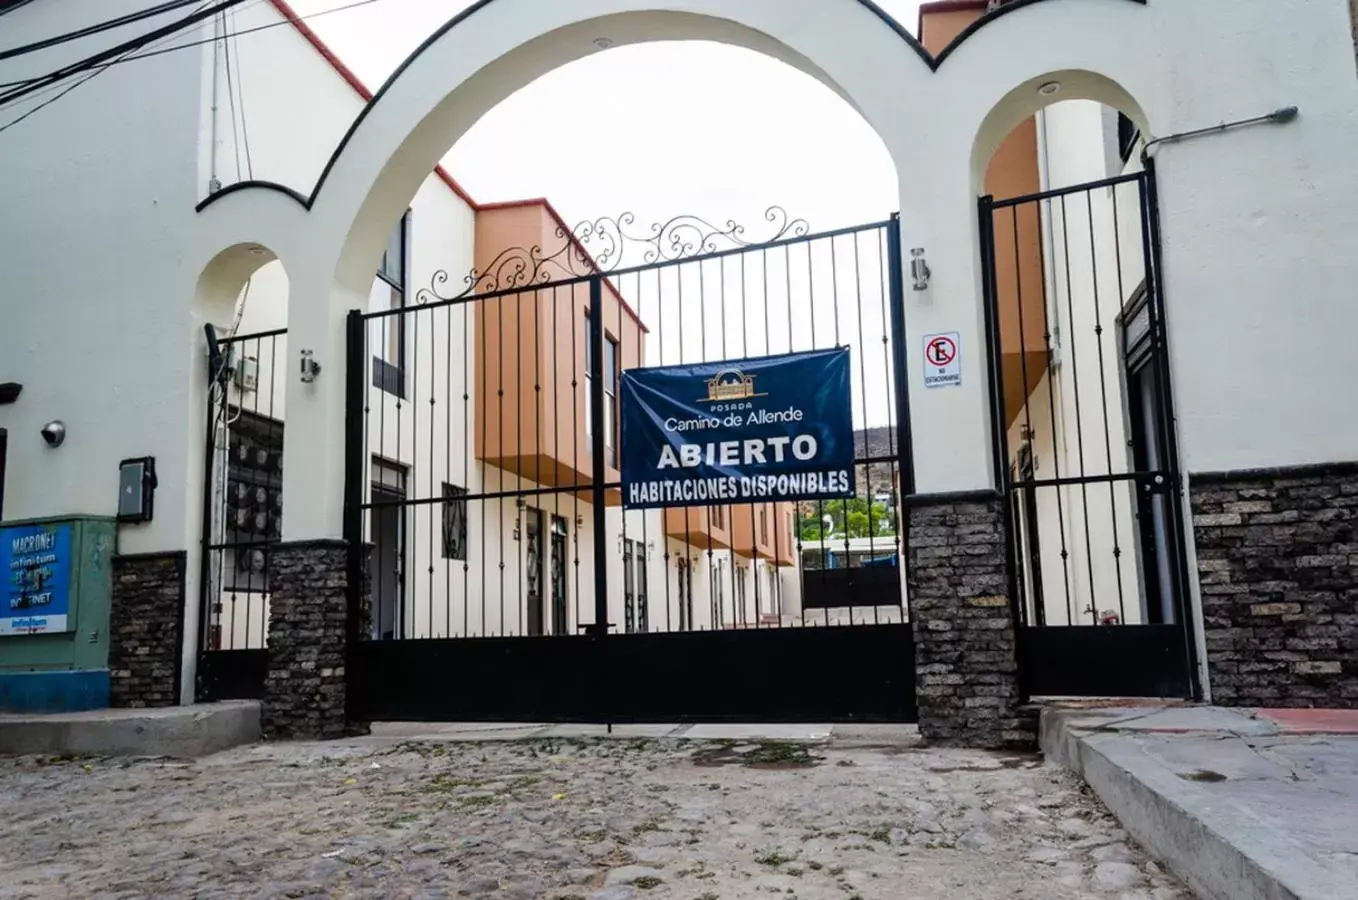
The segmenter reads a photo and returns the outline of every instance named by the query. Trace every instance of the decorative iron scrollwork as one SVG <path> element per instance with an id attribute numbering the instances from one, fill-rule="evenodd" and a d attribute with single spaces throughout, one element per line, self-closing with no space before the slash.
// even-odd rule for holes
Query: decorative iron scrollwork
<path id="1" fill-rule="evenodd" d="M 554 237 L 561 245 L 549 253 L 540 246 L 505 248 L 485 268 L 474 268 L 459 280 L 443 268 L 434 273 L 429 287 L 417 291 L 418 304 L 454 301 L 477 295 L 545 286 L 555 282 L 614 272 L 624 268 L 675 262 L 730 250 L 747 250 L 808 234 L 811 228 L 805 219 L 791 217 L 782 207 L 772 206 L 763 215 L 772 232 L 759 241 L 747 240 L 745 227 L 730 219 L 721 227 L 694 215 L 682 215 L 637 231 L 635 214 L 629 212 L 583 221 L 572 229 L 557 227 Z"/>

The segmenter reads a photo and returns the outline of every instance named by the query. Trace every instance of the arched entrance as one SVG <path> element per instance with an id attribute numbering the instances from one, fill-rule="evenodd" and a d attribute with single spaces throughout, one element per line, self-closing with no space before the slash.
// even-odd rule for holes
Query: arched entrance
<path id="1" fill-rule="evenodd" d="M 1007 506 L 1010 580 L 1024 693 L 1029 696 L 1131 696 L 1187 698 L 1197 696 L 1194 635 L 1181 493 L 1183 488 L 1175 421 L 1154 162 L 1142 155 L 1144 112 L 1120 85 L 1092 72 L 1064 70 L 1034 79 L 1009 94 L 983 128 L 975 150 L 986 168 L 986 191 L 978 206 L 997 485 Z M 994 139 L 1009 106 L 1033 116 L 1000 143 Z M 1093 139 L 1094 152 L 1071 151 L 1071 136 Z"/>

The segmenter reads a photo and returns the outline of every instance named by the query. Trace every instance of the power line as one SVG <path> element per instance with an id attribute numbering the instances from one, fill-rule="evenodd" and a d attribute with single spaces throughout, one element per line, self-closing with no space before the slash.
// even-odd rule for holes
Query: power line
<path id="1" fill-rule="evenodd" d="M 369 5 L 378 0 L 355 0 L 349 3 L 307 15 L 232 32 L 208 39 L 198 40 L 142 53 L 128 54 L 88 66 L 91 74 L 72 85 L 66 87 L 53 97 L 0 127 L 0 134 L 25 120 L 38 111 L 51 105 L 72 91 L 113 66 L 197 47 L 223 40 L 287 25 L 293 25 L 297 21 L 308 20 Z M 44 84 L 25 94 L 52 89 L 56 83 L 79 72 L 73 72 L 57 78 L 46 76 L 14 82 L 0 83 L 0 88 L 32 85 L 41 80 Z M 0 109 L 10 104 L 5 98 L 9 95 L 0 95 Z M 219 7 L 208 12 L 213 15 L 223 7 Z M 149 46 L 159 41 L 153 40 L 141 46 Z M 242 0 L 232 0 L 232 6 Z"/>
<path id="2" fill-rule="evenodd" d="M 111 30 L 130 24 L 193 5 L 200 0 L 171 0 L 157 6 L 146 9 L 28 44 L 0 51 L 0 61 L 35 52 L 85 37 Z"/>
<path id="3" fill-rule="evenodd" d="M 98 64 L 95 68 L 102 70 L 119 64 L 138 61 L 204 45 L 218 41 L 294 24 L 294 20 L 287 19 L 283 21 L 265 24 L 248 28 L 211 38 L 193 41 Z M 304 21 L 369 5 L 379 0 L 356 0 L 346 4 L 303 16 L 298 16 L 295 21 Z M 9 82 L 0 82 L 0 88 L 30 84 L 38 78 Z"/>
<path id="4" fill-rule="evenodd" d="M 245 104 L 244 75 L 243 69 L 240 74 L 241 79 L 239 100 L 241 115 L 241 126 L 243 146 L 245 156 L 247 177 L 253 180 L 254 174 Z M 224 43 L 229 52 L 233 47 L 237 58 L 237 65 L 239 69 L 239 51 L 236 36 L 229 33 Z M 225 14 L 223 14 L 224 31 L 226 31 L 225 24 Z M 228 54 L 227 61 L 230 67 L 230 58 Z"/>
<path id="5" fill-rule="evenodd" d="M 240 4 L 245 0 L 222 0 L 210 8 L 200 9 L 182 18 L 130 40 L 63 67 L 47 75 L 39 77 L 0 95 L 0 104 L 8 103 L 29 95 L 42 88 L 78 74 L 91 70 L 101 64 L 136 51 L 161 38 L 175 34 L 196 23 Z"/>
<path id="6" fill-rule="evenodd" d="M 78 81 L 63 88 L 54 96 L 30 109 L 13 120 L 0 127 L 0 134 L 8 130 L 45 108 L 53 104 L 84 84 L 101 74 L 106 69 L 103 67 L 95 69 Z M 114 61 L 123 61 L 130 55 L 130 51 Z M 207 7 L 211 0 L 207 0 L 200 5 L 200 10 Z M 157 41 L 152 41 L 145 46 L 151 46 L 168 38 L 162 38 Z"/>

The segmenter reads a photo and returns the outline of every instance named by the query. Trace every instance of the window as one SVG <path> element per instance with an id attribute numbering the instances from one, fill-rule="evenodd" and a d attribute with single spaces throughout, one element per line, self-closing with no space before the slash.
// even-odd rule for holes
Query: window
<path id="1" fill-rule="evenodd" d="M 618 363 L 618 342 L 605 334 L 603 367 L 604 379 L 604 402 L 606 458 L 615 469 L 618 465 L 617 450 L 619 442 L 617 431 L 619 424 L 617 410 L 618 380 L 619 376 Z"/>
<path id="2" fill-rule="evenodd" d="M 584 348 L 583 363 L 585 394 L 584 415 L 585 433 L 587 437 L 592 437 L 593 384 L 592 377 L 592 349 L 590 317 L 590 312 L 587 307 L 584 311 Z"/>
<path id="3" fill-rule="evenodd" d="M 712 625 L 714 629 L 720 627 L 724 619 L 724 580 L 722 576 L 724 565 L 724 560 L 713 560 L 710 565 L 711 593 L 710 599 L 711 603 Z"/>
<path id="4" fill-rule="evenodd" d="M 746 587 L 746 578 L 750 568 L 743 566 L 736 566 L 734 570 L 736 574 L 735 591 L 736 616 L 738 622 L 743 623 L 747 622 Z"/>
<path id="5" fill-rule="evenodd" d="M 616 468 L 618 464 L 619 422 L 617 403 L 619 372 L 619 342 L 605 333 L 602 367 L 603 377 L 605 450 L 608 464 Z M 592 437 L 593 388 L 593 346 L 591 336 L 590 311 L 585 309 L 584 329 L 585 432 L 588 437 Z"/>
<path id="6" fill-rule="evenodd" d="M 443 506 L 442 519 L 442 557 L 447 559 L 467 560 L 467 489 L 447 483 L 442 483 Z"/>
<path id="7" fill-rule="evenodd" d="M 406 390 L 404 365 L 406 352 L 405 315 L 397 313 L 370 320 L 370 345 L 374 348 L 372 382 L 375 387 L 404 399 Z M 369 312 L 403 309 L 406 305 L 408 244 L 410 214 L 408 210 L 402 217 L 390 237 L 374 281 L 369 301 Z"/>
<path id="8" fill-rule="evenodd" d="M 1124 164 L 1128 162 L 1137 143 L 1140 138 L 1140 131 L 1133 120 L 1124 114 L 1118 113 L 1118 132 L 1117 136 L 1119 156 Z"/>
<path id="9" fill-rule="evenodd" d="M 709 507 L 709 515 L 710 523 L 713 528 L 722 529 L 726 528 L 725 517 L 725 512 L 724 508 L 717 506 Z"/>

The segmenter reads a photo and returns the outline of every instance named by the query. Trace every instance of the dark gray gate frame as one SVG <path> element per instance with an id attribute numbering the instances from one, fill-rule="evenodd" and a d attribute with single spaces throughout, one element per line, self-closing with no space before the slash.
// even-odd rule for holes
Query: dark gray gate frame
<path id="1" fill-rule="evenodd" d="M 1009 467 L 1008 430 L 1004 421 L 1004 395 L 994 223 L 994 211 L 1131 183 L 1137 184 L 1142 230 L 1142 251 L 1146 269 L 1147 304 L 1151 341 L 1164 349 L 1153 355 L 1162 420 L 1161 427 L 1167 459 L 1156 473 L 1127 473 L 1130 479 L 1151 475 L 1167 475 L 1170 501 L 1166 503 L 1177 626 L 1182 638 L 1187 699 L 1202 700 L 1187 548 L 1187 524 L 1184 517 L 1185 484 L 1180 461 L 1168 348 L 1168 332 L 1164 315 L 1164 288 L 1158 192 L 1154 160 L 1147 160 L 1144 171 L 1002 200 L 987 195 L 978 198 L 978 216 L 990 398 L 993 477 L 1005 499 L 1006 526 L 1011 539 L 1006 541 L 1011 613 L 1019 633 L 1017 644 L 1020 690 L 1025 701 L 1030 698 L 1037 657 L 1029 643 L 1036 626 L 1025 626 L 1018 580 L 1015 508 L 1010 501 L 1016 485 Z M 1118 647 L 1131 657 L 1121 661 L 1136 663 L 1138 651 L 1149 651 L 1157 641 L 1136 639 L 1140 636 L 1130 630 L 1146 626 L 1113 626 L 1121 637 L 1131 638 Z M 1070 624 L 1059 636 L 1071 638 L 1070 649 L 1076 649 L 1075 641 L 1101 629 Z M 1109 480 L 1095 476 L 1055 479 L 1062 484 L 1087 484 Z M 1045 633 L 1062 626 L 1043 626 Z"/>
<path id="2" fill-rule="evenodd" d="M 900 567 L 907 565 L 909 543 L 906 498 L 913 493 L 915 481 L 909 412 L 902 250 L 899 214 L 889 219 L 846 228 L 602 271 L 595 269 L 590 274 L 478 292 L 473 288 L 455 298 L 440 298 L 408 309 L 425 309 L 508 297 L 539 289 L 589 285 L 590 388 L 593 471 L 591 490 L 595 510 L 604 510 L 607 490 L 618 487 L 599 474 L 606 472 L 603 285 L 606 278 L 707 261 L 881 228 L 885 234 L 887 301 L 892 347 L 890 366 L 895 392 L 895 453 L 879 460 L 866 453 L 854 463 L 891 461 L 899 473 L 898 539 L 901 543 Z M 913 623 L 907 620 L 897 625 L 866 624 L 831 628 L 793 628 L 735 631 L 653 633 L 649 651 L 664 666 L 695 657 L 702 650 L 701 640 L 728 653 L 741 640 L 782 641 L 810 657 L 821 645 L 832 655 L 847 652 L 876 659 L 867 670 L 902 693 L 899 711 L 889 715 L 871 713 L 850 718 L 884 721 L 915 721 Z M 369 387 L 365 376 L 368 356 L 367 321 L 374 315 L 351 309 L 347 318 L 345 452 L 343 534 L 348 547 L 347 676 L 346 706 L 350 722 L 366 718 L 353 648 L 370 641 L 363 624 L 368 618 L 366 547 L 362 533 L 366 471 L 364 407 Z M 608 596 L 607 537 L 605 515 L 593 515 L 595 616 L 583 635 L 567 637 L 550 655 L 563 665 L 624 639 L 607 620 Z M 705 720 L 808 721 L 793 704 L 785 701 L 752 716 L 747 706 Z M 439 639 L 401 641 L 414 669 L 428 672 L 438 661 Z M 545 642 L 552 638 L 472 638 L 495 646 L 504 659 L 531 668 L 537 661 L 520 650 L 526 640 Z M 697 720 L 663 709 L 654 715 L 604 716 L 607 722 Z M 405 705 L 400 710 L 404 718 L 437 718 L 440 714 Z M 555 721 L 601 721 L 556 715 Z M 850 637 L 865 642 L 858 653 L 851 648 Z M 621 651 L 632 657 L 637 636 Z M 538 716 L 551 710 L 549 696 Z M 573 487 L 532 492 L 553 493 Z M 479 713 L 494 718 L 494 709 Z"/>

